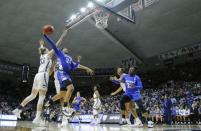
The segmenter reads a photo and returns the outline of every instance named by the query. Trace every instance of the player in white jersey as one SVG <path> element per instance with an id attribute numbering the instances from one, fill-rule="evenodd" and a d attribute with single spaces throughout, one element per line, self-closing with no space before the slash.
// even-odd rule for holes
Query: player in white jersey
<path id="1" fill-rule="evenodd" d="M 50 69 L 52 64 L 52 56 L 54 55 L 54 51 L 53 50 L 49 51 L 45 46 L 44 48 L 44 42 L 42 39 L 39 41 L 40 45 L 39 52 L 41 56 L 40 57 L 40 65 L 38 71 L 38 72 L 35 76 L 32 88 L 31 94 L 25 98 L 19 106 L 14 110 L 13 109 L 13 114 L 15 114 L 18 118 L 22 118 L 21 117 L 20 115 L 24 107 L 31 101 L 36 98 L 36 97 L 39 93 L 39 99 L 38 99 L 36 116 L 34 120 L 33 119 L 33 123 L 37 124 L 41 124 L 42 123 L 41 114 L 43 106 L 43 104 L 46 94 L 48 85 Z M 58 46 L 60 45 L 62 40 L 66 34 L 67 32 L 67 30 L 65 30 L 61 36 L 57 43 L 57 47 Z"/>
<path id="2" fill-rule="evenodd" d="M 100 96 L 99 92 L 97 88 L 98 88 L 98 85 L 96 85 L 95 87 L 94 85 L 94 89 L 93 100 L 94 101 L 93 108 L 93 115 L 94 119 L 92 120 L 91 124 L 99 124 L 100 122 L 99 116 L 98 116 L 101 110 L 101 105 L 102 107 L 101 103 Z"/>

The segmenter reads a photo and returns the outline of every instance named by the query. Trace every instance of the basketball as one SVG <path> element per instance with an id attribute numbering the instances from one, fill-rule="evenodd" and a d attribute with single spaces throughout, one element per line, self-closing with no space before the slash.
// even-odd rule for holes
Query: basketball
<path id="1" fill-rule="evenodd" d="M 43 25 L 42 31 L 44 34 L 49 35 L 53 33 L 54 31 L 54 27 L 51 25 L 45 25 L 44 27 Z"/>

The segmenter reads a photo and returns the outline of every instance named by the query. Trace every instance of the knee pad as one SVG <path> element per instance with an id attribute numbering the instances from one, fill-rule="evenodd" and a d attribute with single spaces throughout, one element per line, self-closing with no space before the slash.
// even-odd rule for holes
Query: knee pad
<path id="1" fill-rule="evenodd" d="M 43 104 L 45 97 L 46 96 L 39 96 L 38 103 L 39 104 Z"/>

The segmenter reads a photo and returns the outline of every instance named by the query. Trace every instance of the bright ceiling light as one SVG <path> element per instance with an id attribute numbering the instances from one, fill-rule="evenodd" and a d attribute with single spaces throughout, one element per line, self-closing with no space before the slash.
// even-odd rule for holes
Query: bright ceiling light
<path id="1" fill-rule="evenodd" d="M 82 8 L 79 10 L 83 13 L 86 12 L 86 8 Z"/>
<path id="2" fill-rule="evenodd" d="M 89 2 L 87 6 L 87 7 L 91 8 L 95 5 L 91 2 Z"/>
<path id="3" fill-rule="evenodd" d="M 76 18 L 76 15 L 73 15 L 69 18 L 72 20 Z"/>
<path id="4" fill-rule="evenodd" d="M 104 0 L 96 0 L 97 2 L 104 3 L 106 1 Z"/>

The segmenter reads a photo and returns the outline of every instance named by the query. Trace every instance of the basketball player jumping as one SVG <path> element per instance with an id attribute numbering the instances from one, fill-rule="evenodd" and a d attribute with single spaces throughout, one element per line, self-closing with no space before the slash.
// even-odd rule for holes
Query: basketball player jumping
<path id="1" fill-rule="evenodd" d="M 42 40 L 39 41 L 40 45 L 39 52 L 41 56 L 40 57 L 40 65 L 38 71 L 38 72 L 35 76 L 32 89 L 31 94 L 23 100 L 21 104 L 14 110 L 13 109 L 13 114 L 15 114 L 18 118 L 22 118 L 21 117 L 20 115 L 24 107 L 31 101 L 36 98 L 36 97 L 39 93 L 39 99 L 38 99 L 36 116 L 34 120 L 33 119 L 33 123 L 37 124 L 41 124 L 42 120 L 41 119 L 41 114 L 43 106 L 43 104 L 46 94 L 48 87 L 49 75 L 50 75 L 49 73 L 52 62 L 52 60 L 51 59 L 54 53 L 54 51 L 53 50 L 49 51 L 45 46 L 44 48 L 44 41 Z M 57 46 L 59 46 L 64 37 L 67 33 L 67 30 L 65 30 L 58 41 L 56 45 Z"/>
<path id="2" fill-rule="evenodd" d="M 70 71 L 75 70 L 78 68 L 86 70 L 89 74 L 93 74 L 93 70 L 92 70 L 89 68 L 80 64 L 79 65 L 81 58 L 82 57 L 78 57 L 77 62 L 74 62 L 71 56 L 69 55 L 68 50 L 69 49 L 65 48 L 61 50 L 57 48 L 52 40 L 46 35 L 44 35 L 45 39 L 47 40 L 49 44 L 55 52 L 57 57 L 58 71 L 57 75 L 60 85 L 60 93 L 56 95 L 51 99 L 50 98 L 49 103 L 52 104 L 53 102 L 62 98 L 64 99 L 64 103 L 63 106 L 62 111 L 65 116 L 71 116 L 73 112 L 72 113 L 72 109 L 65 107 L 69 107 L 69 101 L 74 90 L 74 87 L 72 81 L 70 77 Z M 62 124 L 64 126 L 68 123 L 65 123 L 66 119 L 68 119 L 63 117 Z"/>

